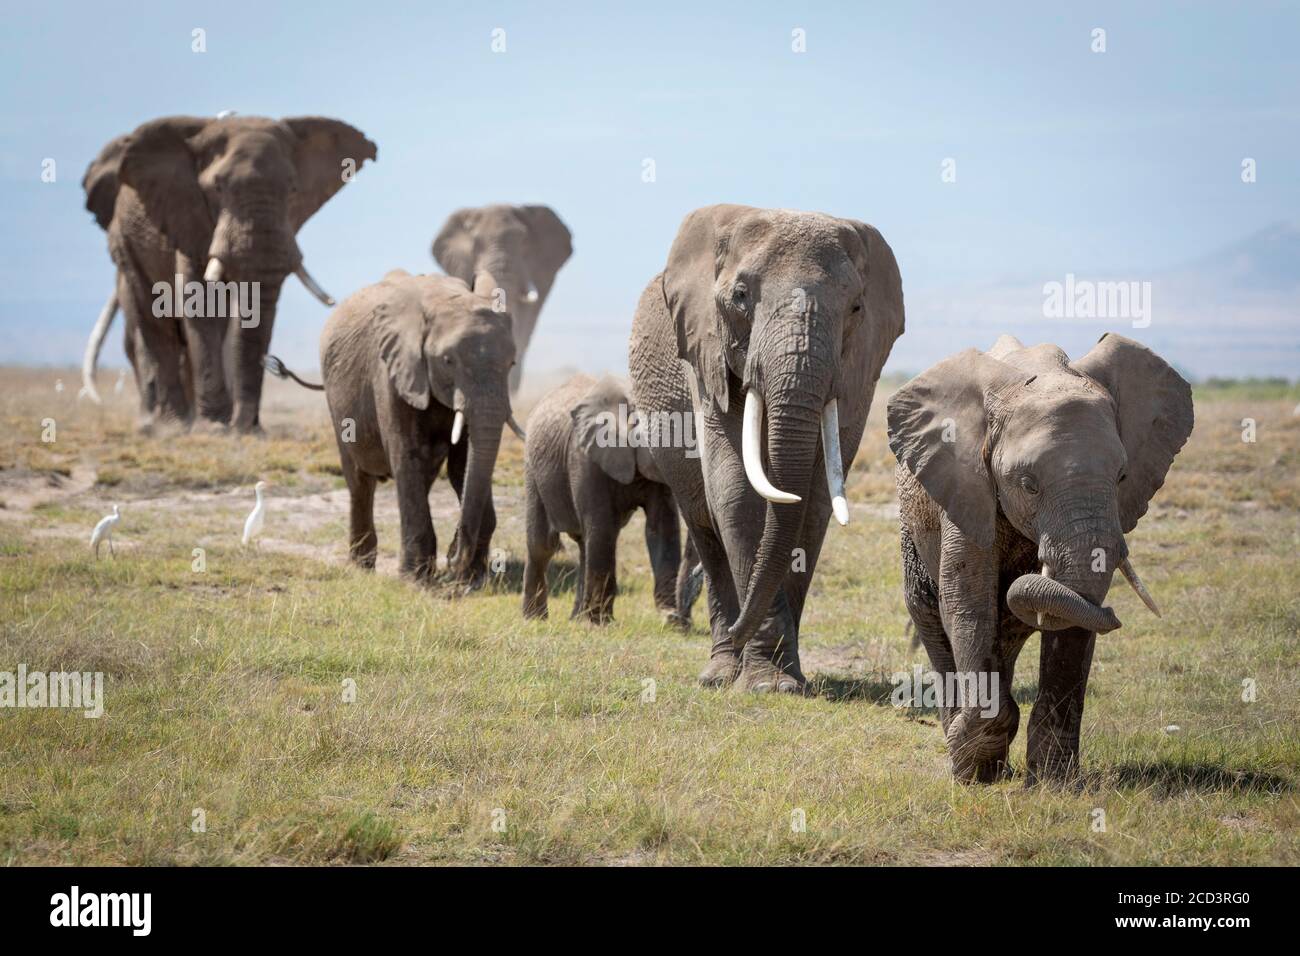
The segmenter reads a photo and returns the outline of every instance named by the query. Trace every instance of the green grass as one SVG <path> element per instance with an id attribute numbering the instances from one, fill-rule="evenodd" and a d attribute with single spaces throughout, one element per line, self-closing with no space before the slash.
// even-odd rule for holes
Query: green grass
<path id="1" fill-rule="evenodd" d="M 396 539 L 391 485 L 380 488 L 381 574 L 363 574 L 342 562 L 346 504 L 334 505 L 327 419 L 312 403 L 271 417 L 267 440 L 188 436 L 210 465 L 185 458 L 187 445 L 134 435 L 126 402 L 66 412 L 55 447 L 40 446 L 33 389 L 1 388 L 0 416 L 15 425 L 0 454 L 0 669 L 103 671 L 106 713 L 97 721 L 66 710 L 0 709 L 0 862 L 112 864 L 369 863 L 728 863 L 1295 864 L 1300 862 L 1300 607 L 1295 588 L 1300 521 L 1294 484 L 1300 433 L 1291 398 L 1198 392 L 1198 428 L 1151 511 L 1130 539 L 1134 562 L 1166 612 L 1156 620 L 1126 588 L 1111 592 L 1124 628 L 1099 640 L 1084 718 L 1084 781 L 1079 789 L 1026 788 L 1021 777 L 983 788 L 953 784 L 935 716 L 888 706 L 888 675 L 925 659 L 904 636 L 896 521 L 888 515 L 893 472 L 876 406 L 850 486 L 858 508 L 848 529 L 831 528 L 804 619 L 803 656 L 814 694 L 801 700 L 699 690 L 693 682 L 708 653 L 701 606 L 690 636 L 662 628 L 653 609 L 639 517 L 621 536 L 617 622 L 604 629 L 568 622 L 569 589 L 552 595 L 550 622 L 522 621 L 515 562 L 502 584 L 462 599 L 419 590 L 389 575 Z M 502 519 L 496 543 L 516 558 L 523 550 L 518 442 L 507 435 L 497 493 Z M 276 485 L 263 548 L 245 553 L 237 542 L 252 480 L 270 474 Z M 86 547 L 90 527 L 113 500 L 124 504 L 117 559 L 93 561 Z M 1037 637 L 1023 651 L 1016 689 L 1023 715 L 1012 763 L 1024 769 L 1024 729 L 1037 678 Z M 93 485 L 71 493 L 35 481 L 54 468 L 95 470 Z M 1259 420 L 1257 443 L 1241 442 L 1240 418 Z M 192 571 L 194 547 L 205 549 L 206 572 Z M 434 508 L 449 506 L 445 482 L 437 483 Z M 1241 700 L 1244 679 L 1258 688 L 1254 703 Z M 792 832 L 793 811 L 803 810 L 807 829 Z M 1093 831 L 1094 810 L 1105 811 L 1106 831 Z M 149 462 L 147 479 L 123 462 Z M 444 549 L 451 525 L 435 518 Z"/>

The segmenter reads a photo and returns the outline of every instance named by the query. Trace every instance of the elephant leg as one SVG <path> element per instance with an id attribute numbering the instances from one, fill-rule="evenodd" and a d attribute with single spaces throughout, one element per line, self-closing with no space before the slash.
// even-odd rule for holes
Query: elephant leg
<path id="1" fill-rule="evenodd" d="M 916 636 L 925 649 L 933 671 L 946 681 L 956 672 L 953 650 L 943 626 L 937 588 L 920 558 L 909 530 L 904 526 L 901 533 L 901 542 L 905 604 L 915 629 Z M 954 716 L 954 711 L 944 699 L 939 708 L 942 728 L 946 734 Z"/>
<path id="2" fill-rule="evenodd" d="M 436 538 L 428 503 L 428 497 L 434 475 L 427 456 L 407 452 L 400 457 L 394 469 L 399 506 L 401 538 L 401 573 L 421 583 L 429 583 L 436 569 Z"/>
<path id="3" fill-rule="evenodd" d="M 230 354 L 232 359 L 233 403 L 229 418 L 232 426 L 240 432 L 260 432 L 260 401 L 264 378 L 263 360 L 269 348 L 283 277 L 260 280 L 256 296 L 252 295 L 251 285 L 247 294 L 249 303 L 256 306 L 252 315 L 241 316 L 237 322 L 232 322 L 230 334 L 233 338 Z M 222 353 L 218 351 L 211 359 L 214 371 L 220 374 Z"/>
<path id="4" fill-rule="evenodd" d="M 1028 765 L 1030 781 L 1066 778 L 1079 768 L 1080 731 L 1085 695 L 1095 644 L 1095 633 L 1076 628 L 1042 633 L 1038 695 L 1031 713 L 1028 729 Z"/>
<path id="5" fill-rule="evenodd" d="M 571 615 L 571 619 L 576 619 L 581 616 L 585 605 L 586 563 L 586 544 L 584 538 L 578 536 L 577 541 L 579 552 L 579 557 L 575 583 L 575 598 L 574 605 Z"/>
<path id="6" fill-rule="evenodd" d="M 602 625 L 610 622 L 613 618 L 614 599 L 617 592 L 616 571 L 616 548 L 618 533 L 618 524 L 612 515 L 603 513 L 603 509 L 595 515 L 585 516 L 583 573 L 584 579 L 582 616 L 593 623 Z"/>
<path id="7" fill-rule="evenodd" d="M 344 464 L 343 472 L 350 492 L 350 535 L 349 554 L 352 561 L 364 569 L 374 570 L 377 556 L 377 536 L 374 524 L 373 510 L 376 479 L 372 476 L 359 471 L 354 464 Z"/>
<path id="8" fill-rule="evenodd" d="M 183 343 L 177 321 L 170 318 L 155 318 L 152 313 L 152 301 L 138 280 L 133 278 L 120 284 L 125 294 L 119 302 L 129 327 L 135 330 L 135 349 L 137 376 L 141 383 L 142 413 L 141 427 L 148 427 L 155 421 L 183 424 L 188 422 L 190 414 L 182 372 Z"/>
<path id="9" fill-rule="evenodd" d="M 677 511 L 670 492 L 665 489 L 652 491 L 645 504 L 645 539 L 653 576 L 655 605 L 670 623 L 679 623 L 676 612 L 678 574 L 681 563 L 680 552 L 680 525 Z"/>
<path id="10" fill-rule="evenodd" d="M 551 526 L 540 495 L 530 475 L 525 476 L 525 516 L 527 553 L 524 574 L 523 597 L 523 614 L 525 618 L 546 618 L 548 614 L 548 598 L 547 571 L 549 564 L 559 545 L 558 535 Z"/>
<path id="11" fill-rule="evenodd" d="M 733 683 L 740 671 L 741 661 L 728 632 L 729 627 L 739 614 L 739 604 L 725 550 L 711 527 L 689 523 L 688 534 L 696 549 L 706 577 L 712 644 L 708 663 L 696 679 L 704 687 L 723 687 Z"/>

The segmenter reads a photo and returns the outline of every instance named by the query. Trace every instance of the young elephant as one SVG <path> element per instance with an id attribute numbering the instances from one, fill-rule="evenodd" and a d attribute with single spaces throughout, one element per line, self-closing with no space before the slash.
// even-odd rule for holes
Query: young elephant
<path id="1" fill-rule="evenodd" d="M 344 301 L 330 316 L 321 336 L 321 367 L 344 474 L 351 496 L 350 550 L 353 561 L 373 568 L 376 552 L 373 505 L 375 482 L 395 476 L 400 510 L 402 572 L 421 581 L 429 580 L 435 569 L 436 540 L 428 505 L 429 488 L 444 463 L 461 504 L 460 520 L 448 556 L 448 567 L 456 581 L 477 586 L 486 572 L 488 546 L 496 524 L 491 481 L 504 424 L 523 436 L 511 413 L 507 382 L 515 356 L 509 313 L 495 311 L 481 290 L 495 288 L 495 280 L 484 272 L 472 290 L 460 279 L 395 271 Z"/>
<path id="2" fill-rule="evenodd" d="M 615 554 L 618 533 L 638 507 L 645 511 L 646 543 L 653 571 L 655 603 L 672 622 L 680 620 L 675 608 L 680 557 L 679 515 L 672 495 L 645 447 L 636 447 L 628 438 L 639 427 L 624 384 L 609 375 L 597 381 L 579 374 L 546 396 L 529 416 L 525 454 L 525 507 L 528 551 L 524 579 L 523 611 L 526 618 L 547 616 L 547 565 L 558 548 L 561 531 L 578 542 L 580 555 L 574 615 L 600 624 L 610 621 L 616 589 Z"/>
<path id="3" fill-rule="evenodd" d="M 1078 766 L 1081 716 L 1096 634 L 1121 626 L 1112 609 L 1102 606 L 1115 570 L 1120 570 L 1152 611 L 1157 609 L 1130 564 L 1124 535 L 1133 530 L 1194 426 L 1191 387 L 1172 367 L 1137 342 L 1109 333 L 1087 354 L 1073 363 L 1053 344 L 1028 348 L 1004 335 L 987 354 L 971 349 L 945 360 L 902 387 L 888 402 L 889 441 L 897 458 L 905 600 L 917 632 L 946 688 L 984 689 L 986 694 L 946 697 L 940 713 L 955 776 L 965 781 L 991 782 L 1005 770 L 1008 748 L 1018 729 L 1019 711 L 1010 691 L 1017 654 L 1034 629 L 1042 632 L 1038 695 L 1029 722 L 1028 759 L 1030 779 L 1065 776 Z"/>

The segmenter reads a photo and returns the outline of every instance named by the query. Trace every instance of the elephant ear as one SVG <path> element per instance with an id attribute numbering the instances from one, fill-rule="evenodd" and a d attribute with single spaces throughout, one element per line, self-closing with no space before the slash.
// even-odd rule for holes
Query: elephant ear
<path id="1" fill-rule="evenodd" d="M 380 303 L 369 320 L 379 329 L 378 339 L 380 360 L 395 390 L 406 403 L 419 410 L 426 410 L 429 406 L 431 389 L 424 355 L 425 315 L 418 301 L 413 301 L 400 308 L 388 302 Z"/>
<path id="2" fill-rule="evenodd" d="M 86 209 L 92 213 L 101 228 L 107 230 L 113 217 L 120 181 L 119 176 L 121 161 L 130 135 L 124 135 L 113 138 L 89 165 L 81 183 L 86 196 Z"/>
<path id="3" fill-rule="evenodd" d="M 1073 363 L 1075 369 L 1089 376 L 1109 392 L 1116 403 L 1118 429 L 1128 460 L 1125 480 L 1117 486 L 1121 524 L 1125 533 L 1131 531 L 1146 512 L 1151 498 L 1162 485 L 1171 464 L 1191 433 L 1195 420 L 1190 384 L 1165 361 L 1140 343 L 1112 333 L 1106 333 L 1086 355 Z"/>
<path id="4" fill-rule="evenodd" d="M 120 161 L 119 180 L 137 193 L 149 218 L 172 244 L 193 262 L 206 262 L 214 226 L 207 201 L 198 181 L 198 161 L 189 143 L 210 121 L 204 117 L 168 117 L 143 124 L 128 136 Z"/>
<path id="5" fill-rule="evenodd" d="M 625 485 L 631 483 L 637 475 L 636 449 L 628 442 L 620 442 L 617 428 L 620 402 L 626 407 L 628 403 L 626 391 L 617 380 L 610 376 L 605 376 L 591 387 L 571 410 L 571 414 L 578 448 L 614 480 Z"/>
<path id="6" fill-rule="evenodd" d="M 432 253 L 435 260 L 448 276 L 458 278 L 472 286 L 475 278 L 476 250 L 475 231 L 480 211 L 470 208 L 458 210 L 450 215 L 433 242 Z"/>
<path id="7" fill-rule="evenodd" d="M 729 408 L 728 371 L 724 349 L 724 331 L 715 298 L 714 286 L 728 250 L 728 242 L 732 227 L 748 208 L 734 205 L 715 205 L 696 210 L 685 218 L 672 245 L 662 279 L 665 302 L 675 325 L 679 357 L 686 360 L 695 370 L 703 392 L 702 398 L 715 404 L 725 413 Z"/>
<path id="8" fill-rule="evenodd" d="M 527 228 L 530 240 L 527 254 L 529 275 L 538 292 L 539 299 L 544 300 L 549 293 L 559 270 L 571 256 L 573 251 L 571 233 L 558 216 L 551 208 L 543 205 L 525 205 L 516 208 L 516 212 Z"/>
<path id="9" fill-rule="evenodd" d="M 872 226 L 856 220 L 844 219 L 842 241 L 863 282 L 862 311 L 848 316 L 842 349 L 839 382 L 841 449 L 845 459 L 846 472 L 856 454 L 870 407 L 870 397 L 894 342 L 903 333 L 905 321 L 901 276 L 892 250 L 881 234 Z"/>
<path id="10" fill-rule="evenodd" d="M 356 128 L 339 120 L 321 117 L 284 118 L 283 122 L 292 132 L 296 140 L 294 162 L 298 176 L 298 189 L 291 200 L 289 213 L 295 232 L 322 206 L 341 189 L 364 164 L 366 160 L 377 161 L 377 146 Z"/>
<path id="11" fill-rule="evenodd" d="M 1000 395 L 1024 382 L 1026 377 L 1003 363 L 971 348 L 938 364 L 904 385 L 889 399 L 887 415 L 889 444 L 895 455 L 964 535 L 986 550 L 993 545 L 997 504 L 996 489 L 988 468 L 985 451 L 991 415 L 997 412 Z"/>

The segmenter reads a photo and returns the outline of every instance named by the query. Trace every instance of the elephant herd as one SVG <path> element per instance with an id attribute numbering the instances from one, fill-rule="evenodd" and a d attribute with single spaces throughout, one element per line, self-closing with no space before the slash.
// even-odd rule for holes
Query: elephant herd
<path id="1" fill-rule="evenodd" d="M 799 627 L 830 519 L 851 520 L 844 479 L 858 451 L 878 377 L 904 325 L 903 285 L 893 252 L 878 230 L 859 221 L 814 213 L 719 204 L 690 212 L 636 307 L 629 338 L 630 382 L 576 376 L 541 399 L 526 422 L 524 499 L 527 548 L 521 611 L 536 618 L 548 614 L 547 566 L 565 533 L 579 545 L 574 616 L 602 624 L 613 616 L 616 538 L 635 510 L 643 510 L 656 605 L 678 625 L 689 619 L 692 574 L 706 582 L 711 649 L 699 683 L 755 691 L 802 692 Z M 1020 714 L 1010 690 L 1018 651 L 1034 630 L 1042 633 L 1038 694 L 1028 725 L 1029 779 L 1060 779 L 1078 770 L 1083 702 L 1096 635 L 1120 627 L 1104 600 L 1117 569 L 1156 612 L 1129 559 L 1126 541 L 1193 428 L 1191 387 L 1169 364 L 1137 342 L 1109 333 L 1081 359 L 1004 336 L 988 352 L 962 351 L 906 383 L 888 400 L 888 441 L 896 458 L 905 605 L 945 692 L 937 699 L 953 772 L 962 781 L 991 781 L 1005 774 Z M 127 349 L 139 386 L 142 420 L 256 431 L 263 369 L 292 375 L 267 353 L 280 285 L 290 272 L 332 306 L 302 266 L 296 230 L 377 151 L 358 130 L 334 119 L 158 119 L 109 144 L 85 175 L 87 205 L 107 232 L 118 283 L 86 350 L 87 391 L 94 395 L 93 362 L 117 306 L 126 316 Z M 432 243 L 445 275 L 388 274 L 335 307 L 320 337 L 323 386 L 350 495 L 350 556 L 373 568 L 377 547 L 373 515 L 375 482 L 394 479 L 399 502 L 402 572 L 422 582 L 438 575 L 428 492 L 444 465 L 462 508 L 445 566 L 451 580 L 473 587 L 483 580 L 496 521 L 491 482 L 504 426 L 525 437 L 510 408 L 540 309 L 572 248 L 568 228 L 545 206 L 492 206 L 455 212 Z M 224 282 L 260 282 L 260 314 L 209 315 L 200 307 L 162 316 L 150 303 L 172 279 L 206 289 Z"/>

